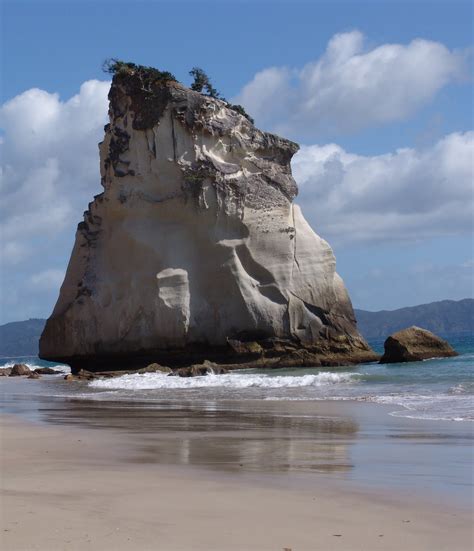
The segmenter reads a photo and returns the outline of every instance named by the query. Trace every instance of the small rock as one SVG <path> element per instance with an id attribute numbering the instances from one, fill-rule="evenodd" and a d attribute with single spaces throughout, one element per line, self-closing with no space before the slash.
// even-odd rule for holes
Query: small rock
<path id="1" fill-rule="evenodd" d="M 82 380 L 91 380 L 98 377 L 93 373 L 89 371 L 82 369 L 76 374 L 77 379 Z"/>
<path id="2" fill-rule="evenodd" d="M 32 372 L 26 364 L 16 364 L 12 367 L 10 375 L 10 377 L 15 376 L 23 376 L 28 375 Z"/>
<path id="3" fill-rule="evenodd" d="M 12 368 L 0 368 L 0 377 L 3 376 L 9 376 L 11 374 Z"/>
<path id="4" fill-rule="evenodd" d="M 209 374 L 220 374 L 227 373 L 228 369 L 215 363 L 206 360 L 201 364 L 194 364 L 190 366 L 177 369 L 173 371 L 173 375 L 181 377 L 186 377 L 205 376 Z"/>
<path id="5" fill-rule="evenodd" d="M 217 364 L 213 364 L 215 365 L 211 368 L 211 373 L 216 375 L 220 374 L 224 374 L 230 372 L 228 371 L 230 370 L 225 367 Z"/>
<path id="6" fill-rule="evenodd" d="M 396 332 L 385 340 L 384 347 L 385 351 L 379 363 L 394 363 L 419 361 L 431 358 L 440 357 L 448 357 L 457 356 L 458 354 L 447 342 L 429 331 L 415 326 Z"/>
<path id="7" fill-rule="evenodd" d="M 33 371 L 30 375 L 28 375 L 27 379 L 40 379 L 40 375 L 37 372 Z"/>
<path id="8" fill-rule="evenodd" d="M 194 375 L 191 373 L 191 369 L 188 367 L 184 367 L 178 369 L 173 372 L 173 375 L 181 377 L 191 377 Z"/>
<path id="9" fill-rule="evenodd" d="M 160 372 L 163 373 L 167 374 L 172 373 L 172 369 L 166 366 L 161 366 L 160 364 L 156 363 L 152 363 L 145 367 L 138 370 L 137 373 L 141 374 L 146 373 Z"/>
<path id="10" fill-rule="evenodd" d="M 201 364 L 194 364 L 187 368 L 183 368 L 188 370 L 189 374 L 178 375 L 182 376 L 204 376 L 210 374 L 220 374 L 225 373 L 229 370 L 215 363 L 206 360 Z"/>
<path id="11" fill-rule="evenodd" d="M 61 371 L 57 370 L 48 367 L 45 367 L 41 368 L 37 368 L 33 371 L 36 373 L 40 375 L 57 375 L 62 373 Z"/>

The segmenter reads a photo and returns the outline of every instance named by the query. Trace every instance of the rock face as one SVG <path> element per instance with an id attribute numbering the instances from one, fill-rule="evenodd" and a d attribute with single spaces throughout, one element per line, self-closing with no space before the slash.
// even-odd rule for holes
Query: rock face
<path id="1" fill-rule="evenodd" d="M 175 82 L 150 82 L 138 71 L 114 77 L 110 92 L 109 124 L 105 127 L 105 138 L 100 145 L 101 173 L 104 192 L 94 198 L 78 227 L 74 248 L 57 303 L 40 339 L 40 357 L 70 364 L 73 371 L 115 369 L 145 366 L 151 362 L 175 366 L 196 364 L 207 360 L 233 363 L 257 350 L 261 359 L 303 348 L 325 357 L 358 362 L 376 358 L 357 330 L 352 306 L 341 278 L 335 273 L 335 258 L 329 245 L 312 231 L 294 200 L 298 190 L 291 173 L 290 160 L 298 148 L 297 144 L 255 128 L 246 118 L 228 107 L 223 102 L 192 91 Z"/>
<path id="2" fill-rule="evenodd" d="M 458 354 L 446 341 L 440 338 L 429 331 L 415 326 L 413 326 L 396 333 L 387 338 L 384 344 L 385 352 L 379 363 L 393 363 L 419 361 L 426 359 L 438 357 L 446 357 L 457 356 Z"/>

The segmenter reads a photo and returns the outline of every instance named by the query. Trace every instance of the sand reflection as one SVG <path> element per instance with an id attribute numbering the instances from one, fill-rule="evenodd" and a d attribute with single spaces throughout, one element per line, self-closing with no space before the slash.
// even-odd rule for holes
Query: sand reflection
<path id="1" fill-rule="evenodd" d="M 127 432 L 133 444 L 127 460 L 138 463 L 154 463 L 197 466 L 229 471 L 255 471 L 274 472 L 305 471 L 329 473 L 349 471 L 352 467 L 349 451 L 358 431 L 358 424 L 349 416 L 321 416 L 307 404 L 282 402 L 274 403 L 239 401 L 228 403 L 210 401 L 184 404 L 170 403 L 145 403 L 109 402 L 96 404 L 88 400 L 73 399 L 40 408 L 41 415 L 49 422 L 60 424 L 77 424 L 94 428 L 108 428 Z"/>

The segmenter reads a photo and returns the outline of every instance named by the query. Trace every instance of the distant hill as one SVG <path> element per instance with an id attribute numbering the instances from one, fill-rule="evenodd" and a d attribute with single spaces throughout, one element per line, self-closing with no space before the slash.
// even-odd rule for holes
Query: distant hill
<path id="1" fill-rule="evenodd" d="M 384 338 L 397 331 L 410 326 L 415 325 L 431 331 L 436 334 L 447 335 L 465 333 L 474 333 L 474 299 L 464 299 L 459 301 L 447 300 L 411 307 L 407 307 L 391 311 L 384 310 L 375 312 L 360 310 L 355 310 L 359 330 L 365 338 L 371 339 L 378 338 Z"/>
<path id="2" fill-rule="evenodd" d="M 447 300 L 389 311 L 384 311 L 373 312 L 355 309 L 359 331 L 368 339 L 384 338 L 399 330 L 414 325 L 430 330 L 436 334 L 445 335 L 465 333 L 474 333 L 474 299 L 465 299 L 458 301 Z M 0 356 L 25 356 L 38 354 L 38 347 L 39 339 L 46 321 L 45 319 L 31 319 L 24 321 L 8 323 L 0 327 Z"/>
<path id="3" fill-rule="evenodd" d="M 0 326 L 0 356 L 22 356 L 37 355 L 38 351 L 39 339 L 44 327 L 46 319 L 28 319 L 30 320 L 8 323 Z"/>

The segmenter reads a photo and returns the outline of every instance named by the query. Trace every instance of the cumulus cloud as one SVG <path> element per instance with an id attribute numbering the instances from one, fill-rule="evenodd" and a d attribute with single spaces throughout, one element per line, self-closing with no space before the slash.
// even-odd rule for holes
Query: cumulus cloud
<path id="1" fill-rule="evenodd" d="M 55 300 L 72 247 L 76 226 L 93 195 L 101 191 L 97 143 L 103 138 L 103 126 L 107 121 L 107 104 L 108 82 L 88 81 L 82 85 L 78 94 L 64 102 L 57 94 L 36 89 L 28 90 L 7 102 L 0 108 L 0 124 L 5 134 L 0 141 L 0 186 L 2 198 L 0 229 L 1 245 L 2 296 L 1 322 L 48 314 Z M 333 244 L 390 240 L 414 240 L 437 235 L 459 234 L 472 229 L 473 198 L 472 193 L 472 168 L 473 132 L 450 134 L 431 147 L 423 150 L 401 149 L 389 154 L 370 157 L 353 154 L 334 144 L 304 146 L 294 159 L 293 170 L 300 187 L 299 201 L 314 228 Z M 285 102 L 296 92 L 290 71 L 275 68 L 261 78 L 259 111 L 268 108 L 268 97 Z M 339 43 L 336 49 L 344 60 L 352 50 L 349 39 L 346 45 Z M 456 56 L 438 45 L 449 58 Z"/>
<path id="2" fill-rule="evenodd" d="M 320 58 L 300 68 L 272 67 L 259 72 L 242 90 L 235 102 L 240 103 L 254 116 L 258 123 L 282 134 L 314 135 L 323 133 L 348 132 L 370 126 L 404 119 L 430 100 L 440 88 L 462 76 L 465 69 L 465 53 L 451 51 L 439 42 L 417 39 L 406 45 L 398 44 L 386 44 L 370 49 L 365 48 L 364 34 L 357 30 L 335 35 L 329 42 L 326 50 Z"/>
<path id="3" fill-rule="evenodd" d="M 332 242 L 341 243 L 395 240 L 418 240 L 440 235 L 456 235 L 472 231 L 474 211 L 473 170 L 474 132 L 449 134 L 429 148 L 421 150 L 408 148 L 400 149 L 393 153 L 375 156 L 362 156 L 349 153 L 336 144 L 303 146 L 293 160 L 293 172 L 301 190 L 298 201 L 302 203 L 304 211 L 316 230 Z"/>
<path id="4" fill-rule="evenodd" d="M 2 194 L 2 221 L 0 227 L 3 248 L 8 253 L 2 256 L 4 262 L 10 259 L 16 263 L 27 256 L 27 251 L 31 249 L 30 238 L 40 235 L 51 236 L 77 225 L 78 219 L 71 220 L 71 215 L 75 216 L 85 208 L 93 192 L 98 192 L 100 188 L 97 144 L 101 137 L 107 114 L 107 97 L 109 82 L 89 81 L 82 85 L 79 94 L 63 103 L 58 96 L 38 89 L 29 90 L 5 103 L 0 110 L 0 123 L 5 133 L 5 139 L 1 145 L 2 165 L 0 185 Z"/>
<path id="5" fill-rule="evenodd" d="M 26 288 L 30 288 L 45 292 L 39 300 L 54 302 L 52 295 L 57 293 L 58 274 L 63 272 L 72 246 L 75 228 L 93 195 L 101 191 L 99 169 L 98 142 L 103 138 L 103 127 L 107 120 L 107 96 L 110 83 L 93 80 L 83 83 L 78 94 L 64 102 L 58 95 L 37 89 L 28 90 L 5 103 L 0 109 L 0 125 L 4 133 L 0 146 L 1 159 L 0 186 L 2 197 L 0 230 L 1 246 L 2 284 L 5 301 L 13 308 L 13 300 L 25 301 Z M 42 268 L 48 269 L 41 277 L 36 272 Z M 51 261 L 55 266 L 45 265 Z"/>

